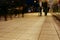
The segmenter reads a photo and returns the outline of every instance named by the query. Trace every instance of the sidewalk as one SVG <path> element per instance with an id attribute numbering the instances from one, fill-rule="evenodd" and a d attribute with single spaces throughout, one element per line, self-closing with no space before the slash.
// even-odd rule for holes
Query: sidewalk
<path id="1" fill-rule="evenodd" d="M 25 17 L 24 18 L 16 18 L 17 19 L 9 20 L 9 21 L 2 21 L 2 22 L 0 22 L 0 40 L 59 40 L 59 37 L 57 33 L 57 30 L 56 27 L 59 27 L 57 25 L 55 25 L 55 23 L 51 15 L 51 14 L 48 14 L 48 16 L 38 16 L 38 14 L 33 14 L 33 15 L 32 14 L 25 14 Z M 56 27 L 55 26 L 56 26 Z"/>
<path id="2" fill-rule="evenodd" d="M 59 37 L 57 27 L 58 29 L 58 27 L 52 17 L 50 16 L 51 17 L 46 17 L 46 19 L 42 27 L 40 35 L 39 40 L 60 40 Z"/>
<path id="3" fill-rule="evenodd" d="M 39 15 L 31 15 L 33 16 L 29 15 L 31 16 L 27 15 L 23 18 L 17 18 L 12 20 L 0 22 L 0 40 L 37 40 L 38 39 L 41 28 L 44 22 L 46 17 L 42 16 L 42 17 L 37 16 Z"/>

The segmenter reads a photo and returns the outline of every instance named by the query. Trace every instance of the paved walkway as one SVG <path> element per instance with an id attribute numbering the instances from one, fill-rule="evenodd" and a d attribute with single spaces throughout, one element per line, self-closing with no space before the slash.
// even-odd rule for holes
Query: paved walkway
<path id="1" fill-rule="evenodd" d="M 41 31 L 40 35 L 39 40 L 59 40 L 59 36 L 57 30 L 58 32 L 57 27 L 58 27 L 55 22 L 51 16 L 47 16 L 45 21 L 41 29 Z"/>
<path id="2" fill-rule="evenodd" d="M 9 21 L 2 21 L 2 22 L 0 22 L 0 40 L 59 40 L 59 37 L 56 31 L 56 29 L 55 26 L 57 27 L 57 25 L 56 26 L 54 21 L 52 17 L 49 13 L 48 16 L 44 16 L 44 15 L 40 17 L 40 16 L 38 16 L 38 14 L 33 14 L 33 15 L 32 14 L 25 14 L 25 17 L 24 18 L 16 18 L 17 19 L 9 20 Z M 54 25 L 55 25 L 55 26 Z"/>

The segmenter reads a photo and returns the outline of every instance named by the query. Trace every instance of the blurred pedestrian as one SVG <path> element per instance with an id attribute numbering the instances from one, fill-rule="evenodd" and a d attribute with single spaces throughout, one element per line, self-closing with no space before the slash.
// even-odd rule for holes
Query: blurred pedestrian
<path id="1" fill-rule="evenodd" d="M 39 0 L 39 4 L 40 8 L 39 6 L 40 10 L 40 16 L 42 16 L 42 0 Z"/>
<path id="2" fill-rule="evenodd" d="M 45 16 L 47 16 L 48 10 L 49 12 L 48 1 L 46 0 L 42 3 L 43 9 L 44 14 L 45 12 Z"/>

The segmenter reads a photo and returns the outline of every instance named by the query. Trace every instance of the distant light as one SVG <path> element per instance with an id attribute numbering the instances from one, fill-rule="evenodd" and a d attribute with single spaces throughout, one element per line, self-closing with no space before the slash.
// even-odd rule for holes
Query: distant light
<path id="1" fill-rule="evenodd" d="M 36 3 L 36 1 L 33 2 Z"/>
<path id="2" fill-rule="evenodd" d="M 11 2 L 14 3 L 14 1 Z"/>

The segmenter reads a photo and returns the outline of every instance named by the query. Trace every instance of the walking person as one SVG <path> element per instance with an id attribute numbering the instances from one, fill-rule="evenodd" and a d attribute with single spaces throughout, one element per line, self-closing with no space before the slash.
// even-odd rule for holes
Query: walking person
<path id="1" fill-rule="evenodd" d="M 44 14 L 45 12 L 45 16 L 47 16 L 48 10 L 49 12 L 48 1 L 46 0 L 42 3 L 43 9 Z"/>
<path id="2" fill-rule="evenodd" d="M 39 4 L 40 8 L 39 6 L 40 10 L 40 16 L 42 16 L 42 0 L 39 0 Z"/>

